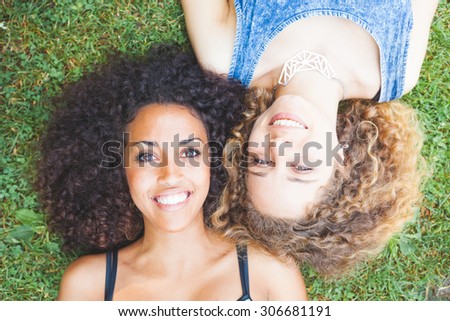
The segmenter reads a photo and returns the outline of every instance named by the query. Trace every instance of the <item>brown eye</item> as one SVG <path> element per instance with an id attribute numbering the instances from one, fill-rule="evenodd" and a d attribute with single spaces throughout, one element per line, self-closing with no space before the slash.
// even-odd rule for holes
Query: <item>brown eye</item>
<path id="1" fill-rule="evenodd" d="M 200 155 L 201 155 L 200 151 L 194 148 L 187 148 L 181 153 L 181 157 L 186 158 L 194 158 Z"/>
<path id="2" fill-rule="evenodd" d="M 267 167 L 272 165 L 272 161 L 270 160 L 266 160 L 262 159 L 254 158 L 253 163 L 258 167 Z"/>
<path id="3" fill-rule="evenodd" d="M 141 162 L 154 162 L 156 159 L 154 155 L 155 154 L 149 153 L 140 153 L 137 158 L 138 161 Z"/>
<path id="4" fill-rule="evenodd" d="M 309 167 L 299 164 L 295 165 L 291 165 L 293 169 L 297 172 L 306 173 L 310 172 L 314 169 L 310 167 Z"/>
<path id="5" fill-rule="evenodd" d="M 152 163 L 156 163 L 159 161 L 158 157 L 154 153 L 148 152 L 141 152 L 143 153 L 139 153 L 136 157 L 136 160 L 140 163 L 145 163 L 149 164 Z"/>

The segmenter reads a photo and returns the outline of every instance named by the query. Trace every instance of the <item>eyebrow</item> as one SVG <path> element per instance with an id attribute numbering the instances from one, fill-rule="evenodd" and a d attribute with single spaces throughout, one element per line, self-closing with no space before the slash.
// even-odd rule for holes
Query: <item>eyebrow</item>
<path id="1" fill-rule="evenodd" d="M 249 170 L 248 171 L 249 173 L 253 175 L 261 177 L 265 177 L 267 176 L 267 172 L 256 172 Z"/>
<path id="2" fill-rule="evenodd" d="M 313 183 L 318 181 L 318 179 L 310 180 L 305 180 L 297 178 L 291 177 L 287 177 L 288 181 L 293 182 L 304 183 L 308 184 Z"/>
<path id="3" fill-rule="evenodd" d="M 287 177 L 287 180 L 291 182 L 299 183 L 303 183 L 308 184 L 313 183 L 318 181 L 318 179 L 312 180 L 305 180 L 298 178 L 291 177 Z M 256 176 L 261 177 L 266 177 L 268 173 L 264 172 L 254 172 L 250 170 L 248 170 L 249 173 Z"/>
<path id="4" fill-rule="evenodd" d="M 142 144 L 153 147 L 157 147 L 160 145 L 156 142 L 152 141 L 140 141 L 136 142 L 133 142 L 130 147 L 131 147 Z M 187 145 L 192 142 L 196 140 L 198 140 L 204 143 L 202 139 L 197 137 L 193 137 L 195 138 L 191 138 L 183 140 L 179 142 L 181 146 Z"/>
<path id="5" fill-rule="evenodd" d="M 131 146 L 129 147 L 131 147 L 142 144 L 153 147 L 157 147 L 158 145 L 158 143 L 153 141 L 139 141 L 137 142 L 132 142 Z"/>
<path id="6" fill-rule="evenodd" d="M 180 141 L 180 145 L 186 145 L 192 142 L 193 141 L 198 140 L 202 142 L 203 143 L 204 143 L 202 139 L 197 137 L 193 137 L 195 138 L 191 138 L 184 140 Z"/>

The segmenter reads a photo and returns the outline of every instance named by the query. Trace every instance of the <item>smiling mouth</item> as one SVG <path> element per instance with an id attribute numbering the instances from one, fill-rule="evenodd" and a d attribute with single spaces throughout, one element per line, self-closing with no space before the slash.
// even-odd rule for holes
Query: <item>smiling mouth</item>
<path id="1" fill-rule="evenodd" d="M 305 129 L 309 128 L 306 125 L 300 118 L 293 114 L 289 113 L 278 113 L 270 120 L 269 125 L 281 127 L 289 127 L 296 128 Z"/>
<path id="2" fill-rule="evenodd" d="M 305 129 L 305 126 L 298 122 L 293 120 L 287 119 L 279 119 L 270 124 L 270 125 L 286 127 L 295 127 Z"/>
<path id="3" fill-rule="evenodd" d="M 183 202 L 188 198 L 189 198 L 192 193 L 188 192 L 183 192 L 174 194 L 166 195 L 161 195 L 153 197 L 153 200 L 158 203 L 162 205 L 177 205 Z"/>

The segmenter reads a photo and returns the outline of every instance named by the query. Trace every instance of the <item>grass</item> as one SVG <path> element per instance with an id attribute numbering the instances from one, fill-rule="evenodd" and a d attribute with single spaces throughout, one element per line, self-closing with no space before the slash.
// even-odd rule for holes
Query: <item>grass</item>
<path id="1" fill-rule="evenodd" d="M 188 45 L 181 7 L 177 0 L 155 1 L 132 1 L 126 0 L 106 1 L 3 1 L 0 17 L 0 53 L 1 57 L 0 84 L 0 146 L 2 154 L 0 161 L 0 300 L 53 300 L 57 294 L 60 277 L 75 254 L 61 252 L 59 239 L 48 233 L 43 213 L 32 187 L 39 138 L 52 111 L 48 104 L 49 98 L 59 93 L 64 84 L 76 81 L 95 64 L 101 63 L 111 51 L 141 54 L 155 43 L 174 42 Z M 450 110 L 448 53 L 450 41 L 448 31 L 449 5 L 441 1 L 432 29 L 428 52 L 423 67 L 419 84 L 404 100 L 417 109 L 426 137 L 423 153 L 434 173 L 424 187 L 424 202 L 416 218 L 405 230 L 390 241 L 383 253 L 340 280 L 324 280 L 307 267 L 303 269 L 310 299 L 327 300 L 450 300 L 450 294 L 444 290 L 450 284 L 450 216 L 449 120 Z"/>

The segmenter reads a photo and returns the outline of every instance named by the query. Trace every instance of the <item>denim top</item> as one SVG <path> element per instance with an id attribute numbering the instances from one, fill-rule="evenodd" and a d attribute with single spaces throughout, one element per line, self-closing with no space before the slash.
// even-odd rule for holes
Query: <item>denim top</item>
<path id="1" fill-rule="evenodd" d="M 393 100 L 402 96 L 403 91 L 410 32 L 413 24 L 412 10 L 410 0 L 327 0 L 313 1 L 291 0 L 235 0 L 237 22 L 235 39 L 229 77 L 239 79 L 244 85 L 248 86 L 252 79 L 256 66 L 264 52 L 274 37 L 290 24 L 301 19 L 313 16 L 335 16 L 348 19 L 356 23 L 366 30 L 373 37 L 379 48 L 380 52 L 381 85 L 380 102 Z"/>

